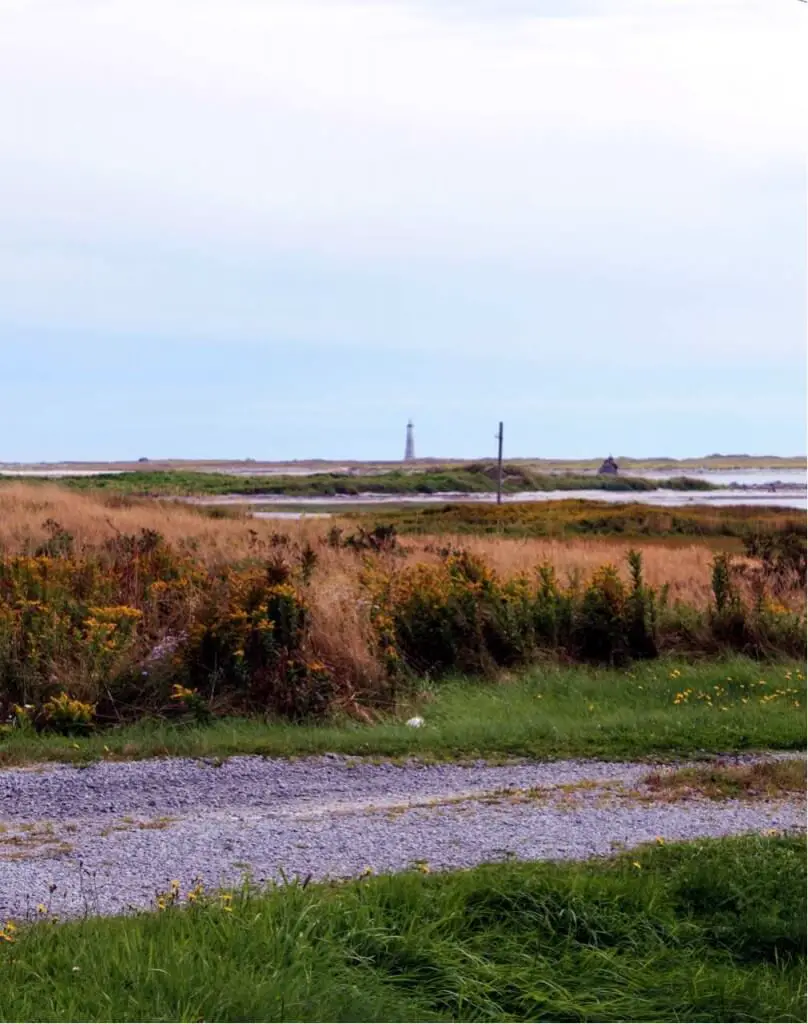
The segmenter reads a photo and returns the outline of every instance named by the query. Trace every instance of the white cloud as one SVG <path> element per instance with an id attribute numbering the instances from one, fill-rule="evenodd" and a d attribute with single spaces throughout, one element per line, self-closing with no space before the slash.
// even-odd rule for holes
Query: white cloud
<path id="1" fill-rule="evenodd" d="M 617 14 L 519 20 L 500 18 L 495 26 L 440 16 L 444 4 L 313 2 L 309 0 L 115 0 L 50 4 L 15 1 L 4 8 L 0 50 L 4 164 L 29 175 L 38 200 L 58 210 L 84 191 L 130 199 L 163 214 L 167 205 L 196 210 L 209 204 L 214 216 L 341 224 L 359 215 L 367 224 L 401 224 L 415 204 L 431 223 L 463 212 L 486 223 L 485 212 L 468 209 L 476 199 L 520 222 L 519 209 L 580 205 L 593 213 L 605 204 L 654 206 L 648 179 L 664 177 L 664 162 L 684 170 L 686 193 L 699 190 L 687 167 L 702 154 L 740 170 L 757 170 L 797 156 L 801 97 L 796 17 L 785 17 L 786 4 L 618 2 Z"/>
<path id="2" fill-rule="evenodd" d="M 211 292 L 198 295 L 200 330 L 232 322 L 233 283 L 218 287 L 211 275 L 188 281 L 185 265 L 198 249 L 256 267 L 287 252 L 349 264 L 368 259 L 428 268 L 477 260 L 529 268 L 564 267 L 653 280 L 677 276 L 748 280 L 752 252 L 776 274 L 794 258 L 781 223 L 800 202 L 780 193 L 802 165 L 804 8 L 794 0 L 541 0 L 392 0 L 0 0 L 0 301 L 10 315 L 162 326 L 191 330 L 194 314 L 188 292 L 205 281 Z M 301 313 L 265 310 L 259 298 L 247 316 L 250 331 L 293 328 Z M 308 318 L 327 332 L 328 304 Z M 348 332 L 357 315 L 331 310 Z M 158 271 L 141 263 L 151 246 Z"/>

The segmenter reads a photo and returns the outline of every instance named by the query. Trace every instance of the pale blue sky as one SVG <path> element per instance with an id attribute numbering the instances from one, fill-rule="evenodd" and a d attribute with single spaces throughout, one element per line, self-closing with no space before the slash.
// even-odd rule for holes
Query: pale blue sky
<path id="1" fill-rule="evenodd" d="M 138 458 L 400 458 L 406 419 L 414 417 L 419 455 L 474 457 L 492 451 L 497 420 L 506 421 L 506 451 L 513 456 L 695 455 L 718 451 L 794 454 L 805 449 L 805 180 L 800 52 L 805 46 L 805 4 L 779 0 L 270 0 L 0 0 L 0 346 L 5 384 L 0 405 L 0 461 Z"/>

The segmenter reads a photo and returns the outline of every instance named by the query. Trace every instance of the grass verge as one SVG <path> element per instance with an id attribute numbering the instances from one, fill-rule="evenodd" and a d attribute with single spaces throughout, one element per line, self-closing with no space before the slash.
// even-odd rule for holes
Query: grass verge
<path id="1" fill-rule="evenodd" d="M 0 1020 L 434 1021 L 803 1021 L 805 1002 L 804 970 L 806 903 L 804 839 L 754 836 L 639 850 L 614 860 L 576 864 L 497 865 L 444 875 L 408 874 L 329 886 L 290 885 L 261 896 L 203 897 L 196 905 L 127 919 L 91 919 L 55 926 L 44 922 L 21 929 L 0 950 L 4 993 Z"/>
<path id="2" fill-rule="evenodd" d="M 0 736 L 0 764 L 11 765 L 55 760 L 79 762 L 104 758 L 139 758 L 164 755 L 224 757 L 243 753 L 285 757 L 330 752 L 367 756 L 436 758 L 523 757 L 546 759 L 582 756 L 619 759 L 695 757 L 755 749 L 803 749 L 806 743 L 804 665 L 783 663 L 765 665 L 741 658 L 696 665 L 667 660 L 636 665 L 631 671 L 538 667 L 498 683 L 454 679 L 444 682 L 369 725 L 346 719 L 333 719 L 322 724 L 301 724 L 245 718 L 221 719 L 206 725 L 174 725 L 156 720 L 106 730 L 87 737 L 68 737 L 15 729 Z M 423 728 L 406 727 L 405 720 L 416 713 L 424 718 Z"/>

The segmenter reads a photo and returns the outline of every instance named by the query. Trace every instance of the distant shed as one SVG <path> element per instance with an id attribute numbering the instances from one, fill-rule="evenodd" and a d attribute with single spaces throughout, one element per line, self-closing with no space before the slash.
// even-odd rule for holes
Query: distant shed
<path id="1" fill-rule="evenodd" d="M 598 475 L 617 475 L 619 471 L 619 467 L 616 461 L 610 456 L 604 460 L 598 471 Z"/>

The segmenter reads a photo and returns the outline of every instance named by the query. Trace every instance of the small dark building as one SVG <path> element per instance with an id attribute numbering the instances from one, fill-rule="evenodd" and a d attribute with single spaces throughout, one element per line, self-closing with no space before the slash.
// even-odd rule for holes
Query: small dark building
<path id="1" fill-rule="evenodd" d="M 601 465 L 598 471 L 598 475 L 618 475 L 619 467 L 616 461 L 610 455 Z"/>

